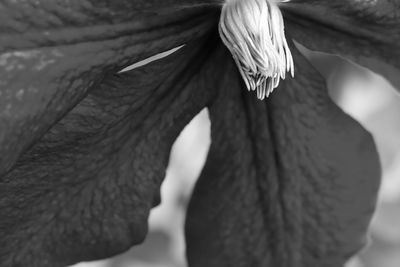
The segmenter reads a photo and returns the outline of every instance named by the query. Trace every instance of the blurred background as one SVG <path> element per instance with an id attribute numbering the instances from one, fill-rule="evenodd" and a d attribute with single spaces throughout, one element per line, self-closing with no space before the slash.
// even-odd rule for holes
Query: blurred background
<path id="1" fill-rule="evenodd" d="M 383 179 L 377 211 L 371 225 L 371 240 L 370 245 L 348 262 L 347 267 L 400 267 L 400 96 L 389 83 L 379 76 L 367 70 L 352 64 L 338 57 L 307 51 L 308 56 L 318 69 L 326 76 L 331 95 L 335 102 L 367 128 L 374 135 L 380 155 L 383 169 Z M 184 222 L 184 213 L 192 188 L 204 163 L 210 142 L 210 124 L 207 111 L 203 110 L 183 131 L 173 147 L 166 179 L 162 187 L 162 204 L 153 210 L 149 219 L 150 231 L 146 240 L 141 246 L 135 247 L 123 254 L 111 259 L 97 262 L 77 264 L 73 267 L 185 267 L 184 251 L 185 247 L 183 234 Z"/>

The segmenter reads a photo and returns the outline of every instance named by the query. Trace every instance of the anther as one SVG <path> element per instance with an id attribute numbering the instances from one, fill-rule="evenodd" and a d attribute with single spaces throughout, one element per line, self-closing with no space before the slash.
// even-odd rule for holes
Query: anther
<path id="1" fill-rule="evenodd" d="M 262 100 L 266 97 L 278 86 L 281 79 L 285 79 L 286 72 L 290 72 L 292 77 L 294 76 L 294 65 L 292 56 L 285 37 L 283 19 L 278 4 L 282 2 L 288 2 L 288 0 L 226 0 L 221 12 L 219 27 L 220 36 L 224 44 L 230 51 L 248 90 L 257 91 L 257 97 Z"/>

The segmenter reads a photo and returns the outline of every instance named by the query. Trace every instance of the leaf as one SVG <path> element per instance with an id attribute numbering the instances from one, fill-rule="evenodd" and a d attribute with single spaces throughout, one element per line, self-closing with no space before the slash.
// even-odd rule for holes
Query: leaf
<path id="1" fill-rule="evenodd" d="M 244 267 L 251 266 L 295 267 L 323 266 L 341 267 L 348 258 L 364 245 L 367 230 L 375 205 L 379 184 L 380 168 L 377 152 L 371 135 L 356 122 L 344 113 L 330 100 L 322 78 L 294 48 L 294 58 L 297 65 L 295 79 L 286 79 L 267 102 L 258 101 L 255 96 L 245 91 L 232 61 L 220 72 L 221 84 L 218 99 L 210 107 L 212 142 L 206 165 L 196 185 L 188 210 L 186 225 L 187 249 L 188 260 L 191 267 L 201 266 L 216 267 L 229 266 Z"/>
<path id="2" fill-rule="evenodd" d="M 7 0 L 0 3 L 0 147 L 3 156 L 0 157 L 0 175 L 8 171 L 13 165 L 21 153 L 27 149 L 47 131 L 49 127 L 61 118 L 72 108 L 85 97 L 88 91 L 108 73 L 114 73 L 126 66 L 148 57 L 181 45 L 188 41 L 204 36 L 215 22 L 215 13 L 204 7 L 184 7 L 182 1 L 167 0 L 161 4 L 155 0 L 115 1 L 61 1 L 52 2 L 41 0 L 34 3 Z"/>
<path id="3" fill-rule="evenodd" d="M 368 1 L 347 0 L 341 1 L 319 0 L 303 0 L 301 1 L 293 1 L 283 6 L 287 31 L 295 40 L 312 50 L 326 52 L 343 56 L 384 76 L 400 91 L 400 80 L 399 76 L 400 66 L 400 6 L 398 2 L 386 0 Z"/>
<path id="4" fill-rule="evenodd" d="M 147 231 L 147 221 L 149 210 L 159 202 L 159 187 L 164 177 L 171 146 L 182 129 L 194 116 L 210 102 L 216 92 L 210 84 L 215 84 L 221 56 L 213 50 L 215 38 L 207 38 L 191 42 L 177 52 L 165 58 L 125 73 L 108 75 L 88 92 L 87 96 L 25 153 L 19 159 L 14 167 L 0 179 L 0 266 L 21 267 L 53 267 L 64 266 L 81 261 L 109 257 L 126 250 L 143 240 Z"/>

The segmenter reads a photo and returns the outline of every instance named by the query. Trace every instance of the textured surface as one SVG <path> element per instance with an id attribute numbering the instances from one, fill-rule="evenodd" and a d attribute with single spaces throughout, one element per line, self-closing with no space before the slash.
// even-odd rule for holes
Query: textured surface
<path id="1" fill-rule="evenodd" d="M 236 71 L 231 64 L 222 78 L 223 83 L 219 98 L 210 109 L 212 128 L 212 143 L 208 160 L 196 187 L 188 211 L 186 228 L 190 266 L 324 266 L 335 267 L 342 266 L 350 255 L 362 248 L 366 241 L 365 233 L 376 202 L 375 196 L 379 185 L 379 166 L 376 150 L 371 137 L 361 126 L 338 109 L 329 98 L 323 80 L 299 54 L 295 53 L 294 58 L 297 65 L 296 79 L 288 79 L 268 101 L 260 102 L 243 90 L 237 79 L 233 78 Z"/>
<path id="2" fill-rule="evenodd" d="M 5 1 L 0 4 L 0 71 L 1 75 L 0 86 L 0 148 L 3 155 L 0 159 L 0 175 L 8 170 L 21 152 L 44 133 L 49 127 L 82 99 L 93 84 L 100 80 L 106 72 L 115 72 L 129 64 L 185 43 L 189 39 L 193 40 L 205 33 L 214 20 L 207 17 L 214 14 L 213 12 L 205 13 L 203 8 L 192 9 L 188 8 L 163 13 L 164 5 L 157 7 L 154 1 L 114 1 L 112 5 L 106 1 L 92 3 L 92 1 L 72 1 L 67 4 L 65 1 L 37 1 L 33 2 L 23 1 Z M 125 6 L 132 8 L 133 12 L 126 12 Z M 142 5 L 148 8 L 142 10 Z M 148 13 L 149 8 L 153 13 Z"/>
<path id="3" fill-rule="evenodd" d="M 181 130 L 206 104 L 213 95 L 206 81 L 216 80 L 214 62 L 220 58 L 217 54 L 210 55 L 206 47 L 200 50 L 199 42 L 195 41 L 171 56 L 148 65 L 144 68 L 105 77 L 101 83 L 91 90 L 85 99 L 56 124 L 26 153 L 19 159 L 14 168 L 0 179 L 0 261 L 2 266 L 63 266 L 77 261 L 107 257 L 127 249 L 134 244 L 141 242 L 146 234 L 148 212 L 151 207 L 159 201 L 159 187 L 164 175 L 171 145 Z M 188 65 L 194 57 L 203 58 L 194 65 Z"/>
<path id="4" fill-rule="evenodd" d="M 347 0 L 341 1 L 319 0 L 296 0 L 284 7 L 287 30 L 294 39 L 312 50 L 327 52 L 333 54 L 337 54 L 350 59 L 382 75 L 390 81 L 396 88 L 400 88 L 400 2 L 395 0 Z"/>
<path id="5" fill-rule="evenodd" d="M 213 128 L 211 154 L 195 193 L 189 210 L 187 227 L 189 261 L 192 266 L 320 266 L 336 267 L 362 246 L 368 223 L 374 207 L 379 173 L 379 167 L 373 140 L 360 126 L 340 111 L 328 98 L 323 81 L 300 55 L 296 55 L 296 79 L 284 82 L 268 102 L 260 102 L 244 90 L 231 58 L 211 28 L 216 28 L 220 1 L 181 0 L 81 1 L 43 1 L 5 0 L 0 6 L 0 265 L 15 267 L 60 267 L 79 261 L 112 256 L 142 241 L 146 234 L 148 211 L 159 201 L 158 190 L 164 176 L 171 145 L 185 124 L 205 106 L 209 106 Z M 332 29 L 339 32 L 333 36 L 340 38 L 344 27 L 357 36 L 360 23 L 375 9 L 362 9 L 364 16 L 355 16 L 350 12 L 339 13 L 346 19 L 339 27 L 330 27 L 320 15 L 327 10 L 346 10 L 360 1 L 343 1 L 339 9 L 328 1 L 298 1 L 287 4 L 284 10 L 301 5 L 306 10 L 316 6 L 315 12 L 287 13 L 290 22 L 289 33 L 315 31 L 312 41 L 304 38 L 304 42 L 320 45 L 322 51 L 332 38 Z M 128 65 L 185 43 L 186 47 L 166 58 L 123 74 L 114 74 Z M 389 52 L 384 55 L 374 53 L 374 34 L 365 34 L 361 44 L 378 60 L 394 65 Z M 358 58 L 358 47 L 351 46 L 349 34 L 342 39 L 346 53 Z M 308 28 L 299 26 L 308 15 Z M 380 27 L 369 30 L 379 32 Z"/>

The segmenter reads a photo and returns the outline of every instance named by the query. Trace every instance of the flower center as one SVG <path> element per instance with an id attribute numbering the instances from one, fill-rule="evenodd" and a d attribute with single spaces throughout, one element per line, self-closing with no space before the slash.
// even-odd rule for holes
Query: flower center
<path id="1" fill-rule="evenodd" d="M 230 51 L 238 67 L 240 73 L 243 78 L 248 90 L 257 90 L 257 97 L 262 100 L 266 97 L 279 85 L 280 79 L 285 79 L 286 72 L 290 72 L 292 77 L 294 76 L 294 66 L 293 59 L 284 34 L 284 24 L 282 15 L 277 4 L 281 2 L 287 2 L 290 0 L 226 0 L 221 12 L 219 27 L 220 36 L 224 44 Z"/>

